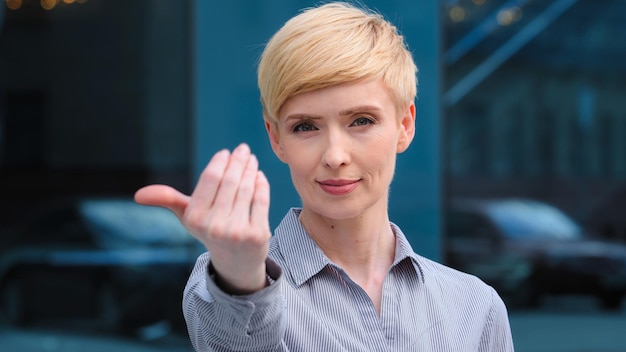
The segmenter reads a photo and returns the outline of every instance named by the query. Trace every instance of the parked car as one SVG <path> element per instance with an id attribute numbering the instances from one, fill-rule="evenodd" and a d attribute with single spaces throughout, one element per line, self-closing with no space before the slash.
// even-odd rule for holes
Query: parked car
<path id="1" fill-rule="evenodd" d="M 596 239 L 586 234 L 577 223 L 556 207 L 536 200 L 513 199 L 453 199 L 447 207 L 445 218 L 445 258 L 449 265 L 460 270 L 474 274 L 493 286 L 503 297 L 508 304 L 514 306 L 536 306 L 543 295 L 574 294 L 594 295 L 606 309 L 619 309 L 626 291 L 626 246 Z"/>
<path id="2" fill-rule="evenodd" d="M 586 217 L 586 226 L 591 229 L 600 236 L 605 239 L 625 243 L 626 245 L 626 186 L 614 191 L 600 201 L 591 209 Z"/>
<path id="3" fill-rule="evenodd" d="M 198 242 L 190 236 L 175 216 L 166 209 L 138 205 L 131 199 L 89 199 L 85 198 L 48 206 L 44 211 L 15 227 L 0 233 L 0 313 L 11 323 L 18 324 L 63 319 L 74 319 L 94 321 L 113 329 L 133 329 L 165 321 L 177 328 L 184 324 L 180 307 L 184 286 L 195 261 L 202 249 Z"/>

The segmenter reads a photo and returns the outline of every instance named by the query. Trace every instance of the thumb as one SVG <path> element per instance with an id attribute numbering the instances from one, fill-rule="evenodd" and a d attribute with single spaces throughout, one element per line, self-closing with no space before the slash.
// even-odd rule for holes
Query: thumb
<path id="1" fill-rule="evenodd" d="M 137 190 L 134 196 L 135 201 L 140 204 L 150 206 L 157 206 L 166 208 L 173 212 L 179 219 L 182 219 L 183 214 L 189 202 L 190 197 L 167 185 L 148 185 Z"/>

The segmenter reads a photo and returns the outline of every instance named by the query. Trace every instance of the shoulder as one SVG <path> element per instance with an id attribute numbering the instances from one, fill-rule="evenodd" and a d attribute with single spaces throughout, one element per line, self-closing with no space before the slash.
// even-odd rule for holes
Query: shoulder
<path id="1" fill-rule="evenodd" d="M 422 256 L 416 255 L 416 262 L 422 272 L 424 284 L 430 289 L 438 291 L 444 301 L 452 301 L 461 300 L 476 306 L 481 306 L 488 310 L 492 306 L 501 304 L 501 299 L 498 294 L 494 289 L 479 278 L 475 276 L 455 269 Z"/>
<path id="2" fill-rule="evenodd" d="M 397 239 L 396 246 L 396 256 L 404 258 L 410 257 L 418 273 L 421 277 L 421 281 L 430 289 L 440 289 L 453 294 L 461 294 L 474 291 L 480 294 L 490 293 L 493 289 L 477 277 L 460 271 L 420 255 L 415 251 L 400 228 L 396 224 L 391 223 L 392 228 Z"/>
<path id="3" fill-rule="evenodd" d="M 429 295 L 437 297 L 435 305 L 450 313 L 448 317 L 453 320 L 457 319 L 461 325 L 471 321 L 474 326 L 484 338 L 493 338 L 506 345 L 510 342 L 510 332 L 507 308 L 496 290 L 477 277 L 457 270 L 418 255 L 418 261 L 424 276 L 423 282 Z M 503 351 L 509 351 L 507 347 Z"/>
<path id="4" fill-rule="evenodd" d="M 424 272 L 424 276 L 432 276 L 436 278 L 442 279 L 451 284 L 458 283 L 467 283 L 469 282 L 479 286 L 488 285 L 474 275 L 463 272 L 428 258 L 416 254 L 415 257 L 418 264 Z M 425 278 L 429 280 L 429 277 Z"/>

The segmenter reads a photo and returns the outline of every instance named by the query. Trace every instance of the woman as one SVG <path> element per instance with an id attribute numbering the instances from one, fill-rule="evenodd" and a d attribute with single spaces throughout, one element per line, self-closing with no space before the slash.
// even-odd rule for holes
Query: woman
<path id="1" fill-rule="evenodd" d="M 394 26 L 375 13 L 343 3 L 332 3 L 306 10 L 288 21 L 268 42 L 259 64 L 258 79 L 266 128 L 274 154 L 289 167 L 302 207 L 290 209 L 272 236 L 269 227 L 269 183 L 258 167 L 258 161 L 246 144 L 216 153 L 201 175 L 191 197 L 164 185 L 153 185 L 140 189 L 135 196 L 138 203 L 166 207 L 173 211 L 190 232 L 206 246 L 207 252 L 200 256 L 185 288 L 183 307 L 192 343 L 198 351 L 513 351 L 506 309 L 497 292 L 476 278 L 451 269 L 415 254 L 400 228 L 388 219 L 388 198 L 397 154 L 407 150 L 415 134 L 416 67 L 404 41 Z"/>

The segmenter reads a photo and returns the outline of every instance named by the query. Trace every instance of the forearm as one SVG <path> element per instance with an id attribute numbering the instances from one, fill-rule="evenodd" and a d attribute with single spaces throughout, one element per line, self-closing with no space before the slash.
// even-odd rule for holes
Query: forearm
<path id="1" fill-rule="evenodd" d="M 268 272 L 276 282 L 262 290 L 252 294 L 243 296 L 233 296 L 224 292 L 215 284 L 214 279 L 209 271 L 209 258 L 207 254 L 203 254 L 198 260 L 186 287 L 183 300 L 183 308 L 190 338 L 194 348 L 198 351 L 269 351 L 280 350 L 285 328 L 283 301 L 280 297 L 280 268 L 273 262 L 268 260 L 267 264 Z"/>

